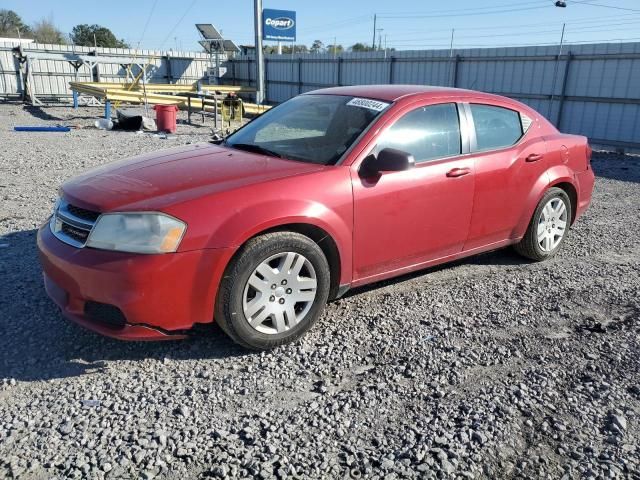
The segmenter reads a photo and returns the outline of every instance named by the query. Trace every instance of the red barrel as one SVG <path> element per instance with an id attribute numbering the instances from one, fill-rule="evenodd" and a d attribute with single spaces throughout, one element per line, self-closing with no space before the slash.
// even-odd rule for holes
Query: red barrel
<path id="1" fill-rule="evenodd" d="M 177 128 L 176 123 L 178 107 L 175 105 L 155 105 L 154 109 L 156 112 L 156 118 L 157 130 L 171 133 L 175 133 Z"/>

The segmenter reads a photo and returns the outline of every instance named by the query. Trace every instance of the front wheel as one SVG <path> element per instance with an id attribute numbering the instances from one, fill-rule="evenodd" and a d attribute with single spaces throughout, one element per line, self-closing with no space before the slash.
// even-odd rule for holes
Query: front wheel
<path id="1" fill-rule="evenodd" d="M 570 200 L 565 191 L 556 187 L 552 187 L 543 196 L 536 209 L 526 232 L 521 241 L 513 247 L 516 251 L 527 258 L 537 261 L 541 261 L 551 257 L 556 254 L 566 237 L 572 217 L 572 208 Z"/>
<path id="2" fill-rule="evenodd" d="M 243 246 L 229 266 L 221 283 L 216 303 L 215 321 L 235 341 L 245 347 L 258 350 L 267 350 L 300 338 L 315 322 L 321 314 L 327 301 L 330 287 L 330 271 L 328 263 L 320 247 L 308 237 L 294 232 L 275 232 L 252 239 Z"/>

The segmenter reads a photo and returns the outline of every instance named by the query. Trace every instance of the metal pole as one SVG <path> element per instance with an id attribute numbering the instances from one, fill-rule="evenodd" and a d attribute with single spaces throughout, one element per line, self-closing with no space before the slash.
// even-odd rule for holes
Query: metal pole
<path id="1" fill-rule="evenodd" d="M 451 78 L 451 70 L 453 55 L 453 49 L 454 35 L 455 29 L 452 29 L 451 36 L 450 48 L 450 52 L 449 75 L 450 80 Z M 452 83 L 456 83 L 453 81 L 452 79 Z"/>
<path id="2" fill-rule="evenodd" d="M 561 88 L 561 92 L 559 101 L 557 118 L 556 123 L 556 127 L 560 130 L 563 115 L 563 111 L 564 103 L 566 95 L 566 91 L 572 57 L 570 49 L 567 54 L 567 59 L 565 64 L 565 68 L 563 78 L 563 82 Z"/>
<path id="3" fill-rule="evenodd" d="M 550 118 L 552 110 L 555 90 L 556 84 L 556 79 L 559 66 L 560 58 L 562 54 L 563 44 L 565 31 L 566 23 L 563 23 L 558 53 L 555 64 L 554 69 L 552 84 L 551 92 L 549 101 L 549 105 L 547 114 L 547 118 Z"/>
<path id="4" fill-rule="evenodd" d="M 214 130 L 217 130 L 218 126 L 218 122 L 217 117 L 218 119 L 218 114 L 217 97 L 215 93 L 213 94 L 214 102 Z"/>
<path id="5" fill-rule="evenodd" d="M 293 82 L 294 74 L 294 61 L 293 63 L 295 47 L 295 42 L 292 42 L 291 46 L 290 59 L 290 65 L 291 67 L 290 72 L 290 76 L 291 82 Z M 291 96 L 294 96 L 293 91 L 293 83 L 291 86 Z"/>
<path id="6" fill-rule="evenodd" d="M 255 39 L 256 61 L 256 103 L 260 106 L 264 100 L 264 85 L 265 81 L 264 70 L 264 59 L 262 37 L 262 0 L 254 0 L 254 22 Z"/>
<path id="7" fill-rule="evenodd" d="M 215 60 L 216 67 L 215 74 L 215 81 L 216 85 L 221 83 L 220 78 L 220 55 L 219 50 L 216 45 Z"/>
<path id="8" fill-rule="evenodd" d="M 373 30 L 372 49 L 375 50 L 375 46 L 376 42 L 375 40 L 376 34 L 376 30 L 377 14 L 374 14 Z"/>

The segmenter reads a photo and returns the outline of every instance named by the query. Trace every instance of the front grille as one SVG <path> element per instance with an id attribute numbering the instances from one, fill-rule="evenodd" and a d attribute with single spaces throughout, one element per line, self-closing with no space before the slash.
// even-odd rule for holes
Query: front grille
<path id="1" fill-rule="evenodd" d="M 120 309 L 113 305 L 90 301 L 85 303 L 84 311 L 85 315 L 88 319 L 114 329 L 121 329 L 125 327 L 126 323 L 126 318 Z"/>
<path id="2" fill-rule="evenodd" d="M 85 209 L 67 203 L 67 211 L 79 218 L 93 222 L 95 222 L 101 213 Z"/>
<path id="3" fill-rule="evenodd" d="M 95 223 L 100 215 L 100 212 L 96 212 L 72 205 L 61 199 L 56 208 L 50 222 L 50 228 L 54 235 L 60 240 L 70 245 L 80 248 L 84 246 Z"/>
<path id="4" fill-rule="evenodd" d="M 85 243 L 88 237 L 89 233 L 88 231 L 76 228 L 66 223 L 62 223 L 61 228 L 61 232 L 66 235 L 81 243 Z"/>

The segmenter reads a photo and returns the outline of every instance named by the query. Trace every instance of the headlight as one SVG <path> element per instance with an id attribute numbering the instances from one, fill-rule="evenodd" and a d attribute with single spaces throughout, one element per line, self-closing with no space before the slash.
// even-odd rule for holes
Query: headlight
<path id="1" fill-rule="evenodd" d="M 167 253 L 176 251 L 186 229 L 186 224 L 170 216 L 158 213 L 116 213 L 101 215 L 92 230 L 85 246 L 101 249 L 138 253 Z"/>

